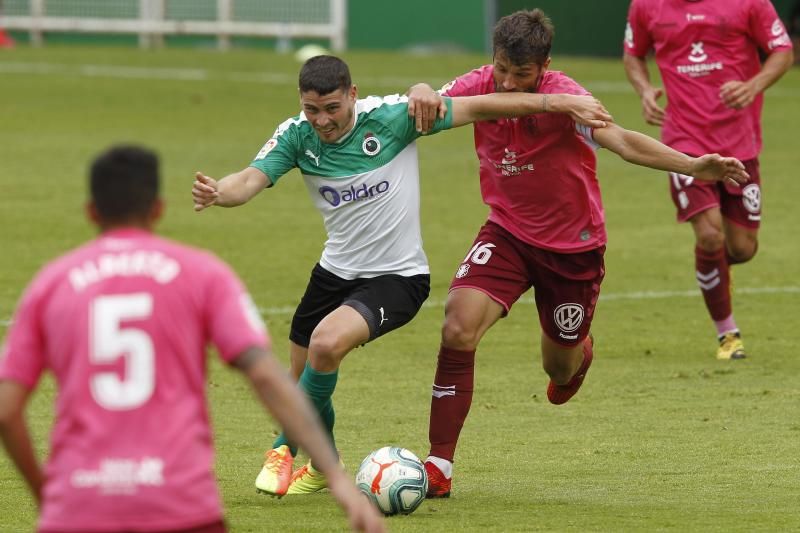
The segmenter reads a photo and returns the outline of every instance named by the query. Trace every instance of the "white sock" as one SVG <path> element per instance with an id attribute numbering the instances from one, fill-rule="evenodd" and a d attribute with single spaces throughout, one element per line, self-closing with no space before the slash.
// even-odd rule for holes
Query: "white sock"
<path id="1" fill-rule="evenodd" d="M 425 462 L 429 461 L 439 468 L 445 476 L 448 479 L 452 477 L 453 463 L 445 459 L 433 456 L 428 456 Z"/>

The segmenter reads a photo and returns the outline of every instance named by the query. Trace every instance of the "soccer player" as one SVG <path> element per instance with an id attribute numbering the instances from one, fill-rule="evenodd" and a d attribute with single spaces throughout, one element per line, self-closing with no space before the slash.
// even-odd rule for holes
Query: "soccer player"
<path id="1" fill-rule="evenodd" d="M 28 287 L 17 310 L 0 358 L 0 438 L 40 507 L 40 533 L 142 531 L 210 533 L 225 532 L 219 495 L 212 471 L 213 453 L 206 401 L 206 343 L 213 342 L 223 360 L 247 376 L 263 403 L 309 453 L 329 480 L 334 496 L 346 511 L 355 530 L 384 531 L 382 519 L 337 464 L 337 457 L 308 402 L 271 353 L 269 336 L 245 288 L 228 266 L 211 254 L 155 236 L 151 231 L 162 212 L 157 155 L 143 148 L 118 145 L 100 155 L 91 165 L 88 216 L 101 229 L 99 237 L 47 265 Z M 24 415 L 25 405 L 44 370 L 52 370 L 58 389 L 50 456 L 44 473 L 35 456 Z"/>
<path id="2" fill-rule="evenodd" d="M 708 311 L 715 326 L 719 344 L 716 355 L 720 360 L 741 359 L 746 356 L 739 329 L 733 315 L 730 281 L 730 266 L 753 259 L 758 247 L 758 232 L 762 212 L 761 183 L 758 157 L 762 147 L 761 128 L 762 93 L 779 79 L 793 64 L 792 42 L 769 0 L 633 0 L 630 5 L 624 43 L 624 65 L 628 78 L 641 99 L 644 118 L 649 124 L 662 126 L 662 142 L 690 156 L 715 151 L 735 156 L 744 162 L 752 181 L 742 189 L 729 184 L 699 182 L 682 172 L 669 173 L 669 183 L 679 222 L 690 222 L 695 236 L 695 275 Z M 664 92 L 651 84 L 646 55 L 655 48 L 655 61 L 660 71 L 669 103 L 664 110 L 657 101 Z M 767 57 L 761 65 L 759 53 Z"/>
<path id="3" fill-rule="evenodd" d="M 483 200 L 490 208 L 490 215 L 457 270 L 446 303 L 442 337 L 432 394 L 429 434 L 431 449 L 425 464 L 429 477 L 428 497 L 447 497 L 451 492 L 453 459 L 458 438 L 470 408 L 474 384 L 474 363 L 477 346 L 487 330 L 508 313 L 515 301 L 533 286 L 540 323 L 543 366 L 550 379 L 546 394 L 551 404 L 564 404 L 578 391 L 593 360 L 592 336 L 588 335 L 605 270 L 603 258 L 607 238 L 596 170 L 595 148 L 604 147 L 635 164 L 678 172 L 703 180 L 747 179 L 740 161 L 715 154 L 694 158 L 680 153 L 647 136 L 611 124 L 599 129 L 578 125 L 567 115 L 549 114 L 474 123 L 474 132 Z M 537 93 L 546 99 L 551 93 L 590 94 L 562 72 L 548 70 L 554 26 L 540 9 L 514 13 L 499 20 L 493 34 L 494 63 L 460 76 L 441 90 L 443 95 L 452 97 L 498 93 Z M 444 98 L 423 83 L 409 90 L 409 112 L 417 116 L 426 109 L 429 117 Z"/>
<path id="4" fill-rule="evenodd" d="M 343 358 L 353 349 L 410 322 L 429 293 L 429 268 L 420 233 L 418 160 L 415 141 L 421 134 L 407 112 L 407 98 L 398 96 L 358 98 L 346 63 L 334 56 L 317 56 L 304 63 L 299 76 L 301 114 L 282 123 L 248 167 L 218 181 L 198 172 L 192 188 L 196 211 L 214 205 L 229 207 L 244 204 L 266 187 L 272 187 L 290 169 L 299 167 L 314 204 L 323 216 L 328 238 L 319 263 L 312 270 L 310 281 L 292 320 L 290 337 L 292 372 L 311 399 L 333 440 L 334 410 L 331 398 Z M 601 126 L 611 118 L 592 96 L 552 95 L 549 101 L 540 95 L 521 94 L 509 99 L 495 95 L 446 101 L 446 112 L 434 123 L 433 132 L 496 116 L 522 115 L 545 110 L 566 113 L 584 123 Z M 325 478 L 311 461 L 292 474 L 292 465 L 297 451 L 296 442 L 281 434 L 267 453 L 255 487 L 269 494 L 300 494 L 318 491 L 326 486 Z"/>

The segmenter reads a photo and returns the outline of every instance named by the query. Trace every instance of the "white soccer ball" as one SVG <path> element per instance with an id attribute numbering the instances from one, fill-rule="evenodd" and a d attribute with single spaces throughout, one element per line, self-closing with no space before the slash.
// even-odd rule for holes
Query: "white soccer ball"
<path id="1" fill-rule="evenodd" d="M 428 486 L 428 479 L 424 466 L 415 454 L 404 448 L 386 446 L 371 453 L 363 460 L 358 470 L 355 480 L 359 489 L 370 498 L 385 515 L 404 514 L 410 514 L 420 505 L 425 498 Z"/>
<path id="2" fill-rule="evenodd" d="M 301 63 L 304 63 L 311 58 L 316 56 L 323 55 L 329 55 L 330 53 L 327 49 L 319 45 L 313 44 L 308 44 L 303 46 L 296 51 L 294 56 L 297 61 Z"/>

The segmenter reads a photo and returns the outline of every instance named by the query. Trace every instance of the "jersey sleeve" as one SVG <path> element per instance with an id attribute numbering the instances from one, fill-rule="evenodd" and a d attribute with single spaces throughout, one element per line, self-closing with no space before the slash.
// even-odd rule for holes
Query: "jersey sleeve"
<path id="1" fill-rule="evenodd" d="M 581 125 L 576 123 L 575 126 L 577 132 L 589 146 L 595 150 L 602 148 L 602 146 L 595 141 L 593 137 L 593 128 L 585 125 Z"/>
<path id="2" fill-rule="evenodd" d="M 777 14 L 773 5 L 769 0 L 752 0 L 752 3 L 749 15 L 749 30 L 752 38 L 765 53 L 770 54 L 776 51 L 792 49 L 792 43 L 787 31 Z"/>
<path id="3" fill-rule="evenodd" d="M 481 71 L 477 69 L 458 77 L 444 85 L 439 91 L 443 96 L 457 97 L 466 96 L 474 96 L 482 93 L 480 89 L 481 83 Z"/>
<path id="4" fill-rule="evenodd" d="M 278 127 L 272 137 L 265 143 L 249 166 L 259 169 L 266 174 L 273 185 L 285 174 L 297 166 L 297 155 L 299 143 L 299 131 L 297 125 L 299 118 L 287 120 Z"/>
<path id="5" fill-rule="evenodd" d="M 207 294 L 204 313 L 207 321 L 207 329 L 211 343 L 216 346 L 221 358 L 229 364 L 247 349 L 255 347 L 270 348 L 270 338 L 258 310 L 243 284 L 232 270 L 220 260 L 212 256 L 208 260 L 214 264 L 209 274 L 206 286 Z"/>
<path id="6" fill-rule="evenodd" d="M 632 0 L 629 9 L 623 45 L 625 53 L 629 54 L 636 57 L 644 57 L 652 47 L 652 38 L 648 29 L 646 17 L 645 7 L 641 1 L 636 0 Z"/>
<path id="7" fill-rule="evenodd" d="M 380 98 L 371 96 L 364 100 L 365 105 L 373 107 L 370 113 L 372 118 L 387 126 L 395 137 L 407 143 L 411 143 L 423 135 L 416 130 L 415 118 L 408 115 L 408 96 L 391 95 Z M 426 135 L 430 135 L 452 128 L 452 102 L 450 97 L 444 97 L 447 107 L 447 111 L 444 118 L 438 116 L 432 128 Z"/>
<path id="8" fill-rule="evenodd" d="M 5 341 L 0 351 L 0 380 L 13 380 L 31 389 L 36 386 L 46 366 L 45 353 L 46 348 L 41 319 L 41 308 L 44 291 L 38 289 L 35 282 L 25 292 L 15 313 Z"/>

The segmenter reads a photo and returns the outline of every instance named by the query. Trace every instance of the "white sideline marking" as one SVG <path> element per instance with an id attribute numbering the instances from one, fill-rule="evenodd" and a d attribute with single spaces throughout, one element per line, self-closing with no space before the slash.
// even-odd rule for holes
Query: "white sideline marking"
<path id="1" fill-rule="evenodd" d="M 613 301 L 659 299 L 681 298 L 688 297 L 698 297 L 702 294 L 698 289 L 678 291 L 639 291 L 623 293 L 613 293 L 605 294 L 601 292 L 600 301 Z M 785 294 L 800 293 L 800 286 L 786 286 L 784 287 L 738 287 L 734 290 L 734 294 Z M 273 307 L 271 308 L 260 308 L 259 311 L 264 315 L 284 315 L 293 313 L 296 307 Z M 428 308 L 437 307 L 444 307 L 445 301 L 428 299 L 422 306 Z M 515 305 L 535 305 L 533 298 L 519 299 Z"/>
<path id="2" fill-rule="evenodd" d="M 217 80 L 229 82 L 255 83 L 273 85 L 296 85 L 296 76 L 282 73 L 230 72 L 198 68 L 162 67 L 148 67 L 105 65 L 81 64 L 73 65 L 69 64 L 17 62 L 0 62 L 0 73 L 52 75 L 152 80 L 203 81 Z M 358 78 L 359 85 L 390 87 L 396 90 L 404 89 L 421 80 L 402 77 L 371 77 L 367 76 Z M 599 93 L 634 93 L 632 87 L 625 81 L 595 80 L 588 80 L 581 83 L 589 90 Z M 769 89 L 769 97 L 788 98 L 800 98 L 800 90 L 777 86 Z M 445 78 L 425 80 L 436 88 L 451 80 Z"/>
<path id="3" fill-rule="evenodd" d="M 601 294 L 600 301 L 641 300 L 650 299 L 663 299 L 701 296 L 699 290 L 670 291 L 640 291 L 620 293 Z M 784 287 L 743 287 L 734 289 L 736 294 L 787 294 L 800 293 L 800 286 L 786 286 Z M 264 316 L 277 315 L 288 315 L 294 313 L 296 307 L 284 306 L 282 307 L 275 307 L 259 308 L 259 312 Z M 443 300 L 427 300 L 422 306 L 427 308 L 436 307 L 443 307 L 445 303 Z M 534 305 L 533 298 L 526 298 L 518 301 L 516 305 Z M 0 327 L 7 327 L 11 325 L 12 320 L 0 320 Z"/>

